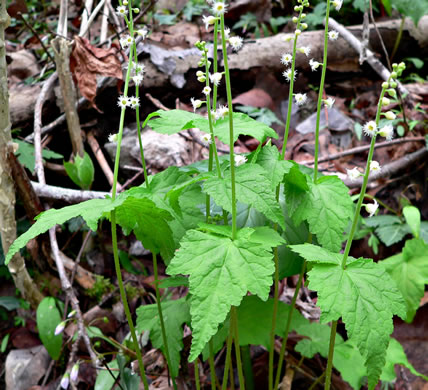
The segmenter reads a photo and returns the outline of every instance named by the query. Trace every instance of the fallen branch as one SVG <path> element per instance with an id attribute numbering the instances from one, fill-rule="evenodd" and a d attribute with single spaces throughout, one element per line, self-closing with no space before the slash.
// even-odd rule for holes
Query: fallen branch
<path id="1" fill-rule="evenodd" d="M 347 156 L 364 152 L 370 150 L 370 145 L 361 146 L 346 150 L 342 152 L 333 154 L 325 157 L 319 158 L 318 162 L 320 163 L 338 159 Z M 392 145 L 404 143 L 409 142 L 424 142 L 426 141 L 425 137 L 416 137 L 412 138 L 408 137 L 409 138 L 402 138 L 390 141 L 381 142 L 375 144 L 375 149 L 387 147 Z M 299 162 L 299 164 L 306 165 L 313 165 L 315 160 L 306 160 Z"/>
<path id="2" fill-rule="evenodd" d="M 369 178 L 369 182 L 372 182 L 382 178 L 388 178 L 398 174 L 403 171 L 407 169 L 414 164 L 424 159 L 428 156 L 428 149 L 424 147 L 399 159 L 395 161 L 388 164 L 382 166 L 382 170 L 379 172 L 374 172 L 370 174 Z M 350 181 L 349 179 L 345 179 L 344 182 L 349 188 L 357 188 L 362 186 L 363 178 L 361 177 L 354 181 Z"/>
<path id="3" fill-rule="evenodd" d="M 87 140 L 94 154 L 110 186 L 114 185 L 113 184 L 113 173 L 95 137 L 92 131 L 87 134 Z"/>
<path id="4" fill-rule="evenodd" d="M 381 62 L 370 49 L 364 48 L 359 40 L 347 29 L 342 25 L 337 22 L 331 17 L 329 20 L 329 26 L 333 29 L 337 30 L 342 38 L 346 40 L 356 52 L 360 55 L 364 49 L 365 53 L 365 59 L 369 64 L 378 74 L 383 80 L 387 81 L 389 78 L 391 73 Z M 404 86 L 397 80 L 397 88 L 401 94 L 408 94 L 408 92 Z"/>
<path id="5" fill-rule="evenodd" d="M 93 199 L 104 199 L 106 195 L 112 195 L 108 192 L 92 191 L 88 191 L 76 190 L 43 184 L 36 182 L 32 181 L 31 183 L 36 193 L 39 197 L 48 199 L 61 200 L 68 203 L 77 203 L 88 200 Z"/>

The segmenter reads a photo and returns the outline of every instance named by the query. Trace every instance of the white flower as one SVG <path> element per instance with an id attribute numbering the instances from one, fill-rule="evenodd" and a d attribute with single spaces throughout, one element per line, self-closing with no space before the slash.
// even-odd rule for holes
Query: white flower
<path id="1" fill-rule="evenodd" d="M 198 99 L 194 99 L 192 96 L 191 101 L 191 103 L 193 107 L 194 111 L 195 112 L 197 108 L 200 108 L 203 103 L 204 102 Z"/>
<path id="2" fill-rule="evenodd" d="M 65 373 L 61 380 L 60 384 L 61 388 L 66 389 L 68 389 L 70 380 L 70 377 L 68 373 Z"/>
<path id="3" fill-rule="evenodd" d="M 129 103 L 129 98 L 125 96 L 121 95 L 118 99 L 118 105 L 120 108 L 124 108 L 128 106 L 129 106 L 130 102 Z"/>
<path id="4" fill-rule="evenodd" d="M 144 26 L 143 28 L 136 31 L 137 34 L 143 38 L 143 40 L 147 37 L 149 30 Z"/>
<path id="5" fill-rule="evenodd" d="M 212 83 L 217 86 L 219 85 L 222 78 L 222 73 L 217 72 L 217 73 L 212 74 L 209 76 Z"/>
<path id="6" fill-rule="evenodd" d="M 306 55 L 308 57 L 311 51 L 311 48 L 309 46 L 305 46 L 298 49 L 301 53 L 302 53 Z"/>
<path id="7" fill-rule="evenodd" d="M 209 86 L 205 86 L 202 92 L 206 95 L 207 95 L 211 92 L 211 88 Z"/>
<path id="8" fill-rule="evenodd" d="M 78 378 L 79 366 L 79 364 L 77 363 L 75 364 L 74 364 L 70 373 L 70 378 L 72 382 L 76 382 Z"/>
<path id="9" fill-rule="evenodd" d="M 123 0 L 122 4 L 125 6 L 127 6 L 129 4 L 128 1 L 129 0 Z"/>
<path id="10" fill-rule="evenodd" d="M 133 66 L 135 74 L 144 73 L 145 71 L 145 65 L 142 63 L 133 63 Z"/>
<path id="11" fill-rule="evenodd" d="M 207 146 L 211 144 L 212 142 L 211 134 L 204 134 L 201 139 L 204 145 Z"/>
<path id="12" fill-rule="evenodd" d="M 238 167 L 244 164 L 247 160 L 248 159 L 244 156 L 240 155 L 235 155 L 234 158 L 235 166 Z"/>
<path id="13" fill-rule="evenodd" d="M 379 135 L 386 138 L 388 141 L 392 140 L 394 132 L 392 125 L 388 125 L 390 124 L 386 125 L 379 130 Z"/>
<path id="14" fill-rule="evenodd" d="M 328 97 L 328 98 L 323 100 L 326 107 L 328 108 L 332 108 L 335 102 L 335 99 L 331 98 L 333 97 Z"/>
<path id="15" fill-rule="evenodd" d="M 369 217 L 372 217 L 376 212 L 379 206 L 376 200 L 374 198 L 374 203 L 368 204 L 365 205 L 365 208 L 368 213 L 369 213 Z"/>
<path id="16" fill-rule="evenodd" d="M 56 336 L 62 333 L 65 327 L 66 323 L 67 322 L 63 321 L 61 322 L 56 326 L 54 334 L 56 335 L 54 336 Z"/>
<path id="17" fill-rule="evenodd" d="M 381 171 L 381 169 L 380 165 L 377 161 L 373 160 L 370 163 L 370 171 L 372 172 Z"/>
<path id="18" fill-rule="evenodd" d="M 135 109 L 140 106 L 140 98 L 138 97 L 132 96 L 131 98 L 130 96 L 129 102 L 129 106 L 130 104 L 131 108 Z"/>
<path id="19" fill-rule="evenodd" d="M 118 134 L 117 133 L 115 134 L 110 134 L 108 137 L 109 142 L 112 143 L 116 143 L 118 138 Z"/>
<path id="20" fill-rule="evenodd" d="M 128 10 L 126 6 L 118 6 L 116 9 L 116 13 L 119 15 L 123 16 L 127 14 L 128 14 Z"/>
<path id="21" fill-rule="evenodd" d="M 318 67 L 322 65 L 323 64 L 313 59 L 312 58 L 309 62 L 310 66 L 311 66 L 311 70 L 313 71 L 317 70 Z"/>
<path id="22" fill-rule="evenodd" d="M 224 2 L 220 1 L 218 1 L 213 4 L 212 9 L 214 13 L 214 14 L 219 15 L 223 15 L 226 11 L 227 6 Z"/>
<path id="23" fill-rule="evenodd" d="M 297 93 L 296 95 L 295 93 L 295 98 L 297 105 L 301 106 L 302 105 L 306 103 L 307 99 L 307 95 L 305 94 Z"/>
<path id="24" fill-rule="evenodd" d="M 356 167 L 351 170 L 348 170 L 347 168 L 347 175 L 350 181 L 352 181 L 352 182 L 359 178 L 361 175 L 361 173 L 359 172 L 357 167 Z"/>
<path id="25" fill-rule="evenodd" d="M 283 53 L 285 54 L 282 54 L 280 62 L 285 65 L 287 65 L 292 62 L 292 54 L 288 53 Z"/>
<path id="26" fill-rule="evenodd" d="M 392 120 L 396 119 L 396 117 L 395 113 L 391 111 L 386 111 L 388 112 L 384 113 L 384 115 L 388 120 Z"/>
<path id="27" fill-rule="evenodd" d="M 131 45 L 134 41 L 134 40 L 129 34 L 121 38 L 120 39 L 120 43 L 123 49 Z"/>
<path id="28" fill-rule="evenodd" d="M 295 35 L 296 37 L 300 35 L 301 34 L 301 30 L 300 29 L 296 29 L 295 31 Z"/>
<path id="29" fill-rule="evenodd" d="M 208 30 L 209 26 L 214 24 L 217 19 L 217 18 L 211 15 L 209 16 L 203 16 L 203 22 L 205 25 L 206 30 Z"/>
<path id="30" fill-rule="evenodd" d="M 242 37 L 238 36 L 233 36 L 228 39 L 228 41 L 234 51 L 238 51 L 243 45 L 243 41 Z"/>
<path id="31" fill-rule="evenodd" d="M 227 106 L 220 105 L 220 107 L 216 110 L 214 115 L 216 120 L 225 118 L 228 114 L 229 112 L 229 110 Z"/>
<path id="32" fill-rule="evenodd" d="M 338 39 L 339 35 L 339 33 L 337 31 L 333 30 L 331 31 L 329 31 L 328 35 L 329 39 L 333 40 L 333 41 Z"/>
<path id="33" fill-rule="evenodd" d="M 342 6 L 343 0 L 334 0 L 331 3 L 335 8 L 338 12 L 340 10 Z"/>
<path id="34" fill-rule="evenodd" d="M 375 121 L 369 121 L 363 126 L 363 130 L 366 135 L 372 137 L 375 135 L 376 135 L 377 130 L 377 126 Z"/>
<path id="35" fill-rule="evenodd" d="M 226 27 L 224 30 L 225 39 L 229 39 L 230 35 L 230 28 Z"/>
<path id="36" fill-rule="evenodd" d="M 140 86 L 144 78 L 144 75 L 143 74 L 139 74 L 134 76 L 133 75 L 132 79 L 135 85 L 136 86 Z"/>
<path id="37" fill-rule="evenodd" d="M 292 77 L 292 70 L 293 69 L 289 68 L 287 69 L 282 73 L 284 77 L 285 77 L 288 82 L 290 82 Z M 293 80 L 295 80 L 296 79 L 297 71 L 294 71 Z"/>

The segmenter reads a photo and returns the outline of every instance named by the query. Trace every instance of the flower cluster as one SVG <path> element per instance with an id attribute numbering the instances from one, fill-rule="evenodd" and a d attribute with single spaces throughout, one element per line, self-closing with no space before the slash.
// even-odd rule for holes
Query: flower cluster
<path id="1" fill-rule="evenodd" d="M 122 95 L 118 97 L 118 106 L 122 109 L 127 108 L 125 107 L 130 107 L 134 109 L 135 109 L 140 106 L 140 98 L 138 97 L 132 96 L 130 97 Z"/>
<path id="2" fill-rule="evenodd" d="M 387 81 L 382 83 L 382 91 L 378 107 L 377 119 L 366 122 L 363 127 L 364 135 L 374 138 L 373 143 L 376 138 L 379 135 L 389 141 L 393 138 L 394 132 L 392 124 L 390 123 L 385 124 L 381 127 L 378 125 L 380 114 L 384 116 L 388 120 L 392 121 L 396 119 L 396 114 L 392 111 L 389 110 L 381 113 L 381 108 L 389 105 L 391 100 L 383 95 L 387 94 L 395 99 L 396 93 L 395 89 L 397 86 L 396 78 L 401 75 L 406 66 L 403 62 L 399 64 L 393 64 L 393 71 Z M 381 172 L 381 165 L 375 160 L 368 161 L 368 172 L 366 171 L 365 175 L 359 172 L 358 168 L 356 167 L 351 170 L 347 170 L 348 178 L 352 181 L 354 181 L 361 176 L 367 175 L 371 172 Z M 364 204 L 366 210 L 369 214 L 369 218 L 373 216 L 378 208 L 378 204 L 375 199 L 373 204 Z"/>

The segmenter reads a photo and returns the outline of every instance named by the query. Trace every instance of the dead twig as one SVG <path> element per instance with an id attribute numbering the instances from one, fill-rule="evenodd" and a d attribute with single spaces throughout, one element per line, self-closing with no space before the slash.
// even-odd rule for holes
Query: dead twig
<path id="1" fill-rule="evenodd" d="M 36 182 L 32 181 L 31 183 L 37 195 L 42 198 L 51 199 L 61 200 L 68 203 L 76 203 L 92 199 L 104 199 L 108 195 L 112 195 L 108 192 L 94 191 L 88 191 L 76 190 L 43 184 Z"/>
<path id="2" fill-rule="evenodd" d="M 342 25 L 340 24 L 331 17 L 329 20 L 329 26 L 339 32 L 342 38 L 346 40 L 350 45 L 357 53 L 361 53 L 363 47 L 360 41 L 350 32 Z M 386 81 L 389 79 L 391 72 L 379 61 L 371 50 L 366 49 L 367 61 L 370 65 L 379 75 L 382 79 Z M 403 94 L 408 94 L 407 89 L 397 80 L 397 87 L 399 91 Z"/>
<path id="3" fill-rule="evenodd" d="M 93 153 L 97 160 L 110 186 L 114 185 L 113 184 L 113 173 L 95 137 L 92 131 L 87 134 L 87 141 L 91 148 Z"/>
<path id="4" fill-rule="evenodd" d="M 361 146 L 346 150 L 342 152 L 333 154 L 325 157 L 319 158 L 318 162 L 320 163 L 338 159 L 347 156 L 364 152 L 370 150 L 370 145 Z M 408 137 L 409 138 L 402 138 L 390 141 L 381 142 L 375 144 L 375 148 L 382 148 L 397 144 L 409 142 L 425 142 L 425 137 L 416 137 L 412 138 Z M 298 163 L 305 165 L 313 165 L 315 160 L 306 160 Z"/>

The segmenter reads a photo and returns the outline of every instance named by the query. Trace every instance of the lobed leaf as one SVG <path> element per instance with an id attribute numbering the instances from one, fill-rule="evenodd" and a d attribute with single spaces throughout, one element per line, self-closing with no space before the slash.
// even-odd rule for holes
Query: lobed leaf
<path id="1" fill-rule="evenodd" d="M 254 164 L 246 164 L 237 168 L 235 172 L 236 190 L 236 197 L 238 201 L 250 205 L 263 214 L 269 219 L 277 223 L 283 228 L 285 228 L 284 220 L 281 209 L 276 201 L 275 194 L 271 187 L 271 184 L 266 177 L 265 170 L 259 166 Z M 204 192 L 211 196 L 218 205 L 230 212 L 232 211 L 231 186 L 230 171 L 226 171 L 224 178 L 213 177 L 206 180 L 203 186 Z"/>
<path id="2" fill-rule="evenodd" d="M 189 304 L 184 297 L 180 299 L 161 302 L 162 311 L 164 322 L 169 353 L 172 367 L 170 367 L 171 372 L 174 377 L 178 375 L 180 360 L 180 353 L 183 348 L 183 325 L 190 322 Z M 149 336 L 152 343 L 155 348 L 162 349 L 165 355 L 165 351 L 158 312 L 157 304 L 143 305 L 137 308 L 137 316 L 136 327 L 139 332 L 147 331 L 151 332 Z"/>
<path id="3" fill-rule="evenodd" d="M 422 239 L 413 239 L 407 241 L 403 249 L 402 253 L 395 255 L 384 260 L 381 263 L 391 277 L 396 283 L 398 288 L 404 297 L 407 309 L 407 313 L 406 322 L 412 322 L 425 291 L 425 286 L 428 282 L 428 246 Z"/>
<path id="4" fill-rule="evenodd" d="M 181 274 L 189 274 L 189 290 L 191 294 L 191 311 L 193 335 L 192 347 L 189 360 L 193 361 L 202 351 L 205 345 L 217 331 L 219 324 L 223 323 L 232 305 L 238 307 L 244 295 L 249 291 L 253 294 L 257 295 L 263 300 L 267 300 L 272 280 L 272 275 L 274 271 L 273 256 L 269 245 L 252 241 L 251 236 L 255 230 L 250 228 L 239 229 L 235 241 L 224 235 L 218 235 L 212 232 L 203 232 L 195 230 L 188 231 L 181 242 L 181 246 L 167 268 L 167 272 L 172 275 Z"/>
<path id="5" fill-rule="evenodd" d="M 348 189 L 338 177 L 334 176 L 325 176 L 318 179 L 315 183 L 308 180 L 309 191 L 303 193 L 301 188 L 297 190 L 293 189 L 294 199 L 294 206 L 295 210 L 291 217 L 297 226 L 304 220 L 307 220 L 310 232 L 314 233 L 317 237 L 318 242 L 326 249 L 336 252 L 340 250 L 343 239 L 343 234 L 346 226 L 353 215 L 353 204 L 351 198 L 348 193 Z M 286 199 L 290 197 L 290 187 L 286 191 Z"/>
<path id="6" fill-rule="evenodd" d="M 157 116 L 155 119 L 151 119 L 148 124 L 153 130 L 159 133 L 171 135 L 179 132 L 193 127 L 192 122 L 194 120 L 205 120 L 200 115 L 190 112 L 182 110 L 175 109 L 170 111 L 160 110 L 156 111 Z"/>
<path id="7" fill-rule="evenodd" d="M 344 270 L 340 264 L 329 264 L 318 260 L 314 255 L 314 246 L 307 243 L 307 253 L 300 244 L 296 250 L 308 261 L 314 262 L 312 270 L 308 272 L 309 280 L 309 287 L 318 292 L 318 305 L 322 312 L 320 321 L 324 323 L 342 318 L 345 324 L 349 338 L 356 343 L 367 367 L 368 373 L 369 388 L 373 389 L 378 380 L 385 362 L 386 351 L 389 343 L 389 336 L 393 330 L 392 315 L 397 314 L 404 319 L 406 314 L 404 301 L 394 282 L 382 266 L 367 259 L 355 259 L 350 257 Z M 331 253 L 333 259 L 337 254 Z M 294 246 L 289 247 L 294 251 Z"/>
<path id="8" fill-rule="evenodd" d="M 79 216 L 83 218 L 91 230 L 95 231 L 97 227 L 97 223 L 104 213 L 107 213 L 113 210 L 122 204 L 126 200 L 126 195 L 117 198 L 113 201 L 111 198 L 101 199 L 94 199 L 74 205 L 68 206 L 61 209 L 50 209 L 40 214 L 36 217 L 36 221 L 25 233 L 18 237 L 10 247 L 6 257 L 5 263 L 7 264 L 13 256 L 16 253 L 27 244 L 27 242 L 50 229 L 58 224 L 62 224 L 72 218 Z"/>

